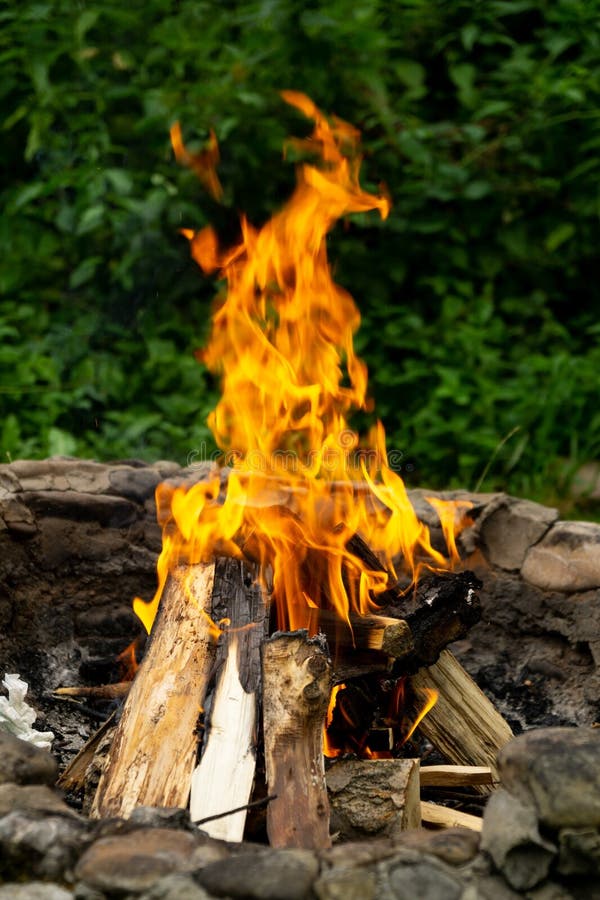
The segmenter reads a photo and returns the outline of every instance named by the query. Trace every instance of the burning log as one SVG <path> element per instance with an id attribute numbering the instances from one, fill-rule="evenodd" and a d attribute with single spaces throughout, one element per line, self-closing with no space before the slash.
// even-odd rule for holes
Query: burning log
<path id="1" fill-rule="evenodd" d="M 217 652 L 227 657 L 219 675 L 210 713 L 201 761 L 194 771 L 191 784 L 190 813 L 192 821 L 206 822 L 202 827 L 211 837 L 238 842 L 242 840 L 256 764 L 256 736 L 257 696 L 260 680 L 260 645 L 264 632 L 266 613 L 260 588 L 252 582 L 252 574 L 243 563 L 233 560 L 222 560 L 217 563 L 218 587 L 213 594 L 213 618 L 224 612 L 230 620 L 230 625 Z M 218 816 L 228 809 L 237 810 L 233 815 Z"/>
<path id="2" fill-rule="evenodd" d="M 499 780 L 496 759 L 497 752 L 514 736 L 509 725 L 449 650 L 444 650 L 440 655 L 438 662 L 429 667 L 422 669 L 410 678 L 411 685 L 417 692 L 432 689 L 438 692 L 438 701 L 419 725 L 421 731 L 450 762 L 462 765 L 489 766 L 494 781 Z M 476 788 L 482 793 L 490 793 L 490 785 L 481 784 Z"/>
<path id="3" fill-rule="evenodd" d="M 127 816 L 137 805 L 186 806 L 197 749 L 196 725 L 212 669 L 216 646 L 210 614 L 214 581 L 215 565 L 200 565 L 175 569 L 167 583 L 147 651 L 125 703 L 106 764 L 99 783 L 91 814 L 96 817 Z"/>
<path id="4" fill-rule="evenodd" d="M 481 619 L 481 607 L 477 592 L 482 585 L 480 581 L 471 571 L 431 576 L 422 580 L 417 586 L 411 597 L 396 596 L 395 604 L 390 611 L 397 612 L 408 623 L 414 644 L 414 651 L 406 656 L 393 668 L 397 674 L 410 674 L 435 663 L 443 650 L 448 644 L 465 636 L 471 627 Z"/>
<path id="5" fill-rule="evenodd" d="M 326 635 L 330 644 L 337 647 L 338 651 L 347 650 L 351 655 L 354 650 L 378 651 L 388 657 L 404 659 L 414 652 L 414 643 L 410 627 L 406 621 L 388 616 L 379 615 L 359 616 L 352 613 L 349 618 L 350 625 L 341 621 L 339 615 L 330 610 L 321 610 L 319 614 L 319 626 Z"/>
<path id="6" fill-rule="evenodd" d="M 331 689 L 331 666 L 324 640 L 320 637 L 309 639 L 305 630 L 293 633 L 278 633 L 264 643 L 262 652 L 264 749 L 268 792 L 277 797 L 270 802 L 267 812 L 267 831 L 271 846 L 321 849 L 331 846 L 329 831 L 329 807 L 324 771 L 323 748 L 323 730 Z"/>

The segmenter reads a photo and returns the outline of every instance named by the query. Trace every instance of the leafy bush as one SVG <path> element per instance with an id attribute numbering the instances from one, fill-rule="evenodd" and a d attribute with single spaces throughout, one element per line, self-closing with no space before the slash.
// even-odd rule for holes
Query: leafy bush
<path id="1" fill-rule="evenodd" d="M 598 287 L 594 275 L 598 244 L 597 182 L 600 153 L 598 2 L 523 0 L 468 1 L 259 0 L 214 4 L 197 0 L 130 2 L 28 0 L 0 4 L 0 93 L 4 112 L 0 282 L 0 449 L 3 458 L 69 453 L 106 459 L 127 456 L 184 459 L 210 441 L 204 421 L 217 389 L 192 356 L 206 333 L 214 287 L 197 272 L 177 228 L 215 222 L 222 235 L 235 234 L 239 209 L 259 223 L 283 201 L 293 184 L 293 167 L 280 161 L 284 137 L 306 126 L 277 96 L 283 86 L 305 91 L 322 107 L 360 126 L 365 139 L 364 184 L 387 183 L 395 205 L 388 221 L 360 215 L 333 233 L 330 253 L 339 280 L 352 291 L 364 315 L 358 344 L 369 365 L 372 391 L 393 447 L 404 452 L 403 475 L 436 486 L 495 487 L 555 500 L 578 465 L 597 456 L 600 445 Z M 187 142 L 200 148 L 213 126 L 221 144 L 225 206 L 212 204 L 192 175 L 175 164 L 168 140 L 169 125 L 179 119 Z"/>

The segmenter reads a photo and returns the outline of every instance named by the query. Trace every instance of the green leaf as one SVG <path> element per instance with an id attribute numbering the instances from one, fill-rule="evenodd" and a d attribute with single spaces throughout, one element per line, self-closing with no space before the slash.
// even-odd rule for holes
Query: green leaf
<path id="1" fill-rule="evenodd" d="M 475 88 L 474 83 L 477 72 L 475 66 L 470 63 L 457 63 L 449 66 L 449 70 L 450 78 L 457 87 L 460 101 L 465 106 L 470 107 L 474 106 L 477 100 L 477 92 Z"/>
<path id="2" fill-rule="evenodd" d="M 575 227 L 571 222 L 566 222 L 553 229 L 546 238 L 545 243 L 546 250 L 551 253 L 557 250 L 560 246 L 571 238 L 575 233 Z"/>
<path id="3" fill-rule="evenodd" d="M 463 195 L 466 199 L 473 200 L 478 200 L 489 194 L 491 190 L 491 186 L 489 182 L 481 180 L 477 180 L 471 182 L 464 187 Z"/>
<path id="4" fill-rule="evenodd" d="M 105 209 L 104 204 L 97 204 L 84 210 L 76 230 L 78 235 L 84 235 L 96 229 L 101 224 L 104 217 Z"/>
<path id="5" fill-rule="evenodd" d="M 395 63 L 394 67 L 397 77 L 407 89 L 407 96 L 412 99 L 419 99 L 424 96 L 427 92 L 425 84 L 425 69 L 421 64 L 413 60 L 407 59 L 401 59 Z"/>
<path id="6" fill-rule="evenodd" d="M 44 190 L 44 185 L 40 182 L 33 182 L 18 190 L 14 196 L 11 203 L 11 210 L 17 210 L 27 205 L 42 194 Z"/>
<path id="7" fill-rule="evenodd" d="M 131 193 L 133 188 L 133 181 L 131 176 L 126 170 L 122 169 L 108 168 L 104 173 L 107 180 L 116 191 L 123 195 L 127 195 Z"/>
<path id="8" fill-rule="evenodd" d="M 100 11 L 96 9 L 86 9 L 77 17 L 74 27 L 76 41 L 80 44 L 82 44 L 87 33 L 96 23 L 100 14 Z"/>
<path id="9" fill-rule="evenodd" d="M 50 427 L 48 431 L 48 454 L 51 456 L 70 456 L 75 453 L 77 446 L 77 442 L 73 435 L 57 427 Z"/>
<path id="10" fill-rule="evenodd" d="M 461 29 L 461 38 L 464 48 L 469 52 L 471 51 L 479 35 L 480 31 L 479 27 L 472 22 Z"/>
<path id="11" fill-rule="evenodd" d="M 69 278 L 69 288 L 76 289 L 88 282 L 94 277 L 97 267 L 101 261 L 101 257 L 94 257 L 84 260 L 74 269 Z"/>

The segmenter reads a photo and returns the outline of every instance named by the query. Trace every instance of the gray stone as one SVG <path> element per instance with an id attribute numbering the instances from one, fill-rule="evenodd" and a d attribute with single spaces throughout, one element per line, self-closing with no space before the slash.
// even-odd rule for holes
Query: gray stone
<path id="1" fill-rule="evenodd" d="M 494 863 L 512 887 L 518 890 L 529 889 L 543 881 L 547 876 L 557 848 L 540 836 L 536 812 L 533 805 L 527 805 L 515 796 L 500 788 L 491 795 L 485 807 L 481 839 L 481 848 L 489 853 Z"/>
<path id="2" fill-rule="evenodd" d="M 107 895 L 103 892 L 90 887 L 82 882 L 80 882 L 74 886 L 74 896 L 75 900 L 106 900 Z"/>
<path id="3" fill-rule="evenodd" d="M 516 737 L 499 752 L 498 761 L 501 782 L 507 790 L 535 809 L 540 820 L 544 825 L 556 828 L 572 826 L 600 826 L 600 729 L 583 728 L 553 728 L 532 730 Z"/>
<path id="4" fill-rule="evenodd" d="M 95 889 L 115 893 L 139 893 L 150 888 L 158 879 L 171 873 L 190 871 L 193 867 L 191 861 L 198 842 L 195 836 L 189 833 L 166 828 L 141 828 L 117 836 L 100 838 L 91 845 L 79 860 L 75 870 L 75 879 Z"/>
<path id="5" fill-rule="evenodd" d="M 542 540 L 528 551 L 521 570 L 521 576 L 531 583 L 545 590 L 553 590 L 569 592 L 584 591 L 600 587 L 600 523 L 561 521 L 554 524 Z"/>
<path id="6" fill-rule="evenodd" d="M 63 880 L 71 870 L 83 848 L 89 840 L 87 823 L 66 817 L 14 811 L 0 819 L 0 878 L 19 878 L 23 876 Z"/>
<path id="7" fill-rule="evenodd" d="M 12 883 L 0 886 L 0 900 L 73 900 L 73 893 L 56 884 L 36 881 L 33 881 L 26 884 Z"/>
<path id="8" fill-rule="evenodd" d="M 527 900 L 575 900 L 575 894 L 572 893 L 563 886 L 551 881 L 547 881 L 531 891 L 527 892 Z M 591 893 L 585 900 L 592 900 Z M 490 898 L 490 900 L 495 900 L 495 898 Z"/>
<path id="9" fill-rule="evenodd" d="M 48 751 L 36 747 L 32 744 L 22 740 L 7 732 L 0 730 L 0 784 L 8 783 L 27 784 L 39 784 L 54 785 L 58 776 L 58 764 Z"/>
<path id="10" fill-rule="evenodd" d="M 7 530 L 16 535 L 26 538 L 31 538 L 37 534 L 37 526 L 35 517 L 28 507 L 22 502 L 14 497 L 9 496 L 0 502 L 0 516 Z"/>
<path id="11" fill-rule="evenodd" d="M 558 518 L 558 511 L 528 500 L 519 500 L 505 495 L 501 501 L 490 505 L 490 512 L 483 515 L 480 526 L 480 537 L 486 557 L 490 563 L 510 571 L 519 571 L 530 547 L 537 542 Z"/>
<path id="12" fill-rule="evenodd" d="M 109 473 L 110 491 L 132 500 L 142 503 L 147 499 L 153 497 L 155 489 L 162 479 L 160 472 L 156 468 L 146 467 L 137 469 L 127 466 L 121 466 L 110 469 Z"/>
<path id="13" fill-rule="evenodd" d="M 0 816 L 4 816 L 15 810 L 34 812 L 44 812 L 57 815 L 63 815 L 74 818 L 79 818 L 78 814 L 68 807 L 56 792 L 46 785 L 22 785 L 6 783 L 0 786 Z"/>
<path id="14" fill-rule="evenodd" d="M 557 869 L 562 875 L 593 875 L 600 876 L 600 829 L 588 827 L 586 828 L 562 828 L 559 833 L 559 859 Z"/>
<path id="15" fill-rule="evenodd" d="M 9 464 L 0 464 L 0 501 L 1 501 L 21 490 L 21 483 Z"/>
<path id="16" fill-rule="evenodd" d="M 391 866 L 388 871 L 388 883 L 393 896 L 401 900 L 437 900 L 458 900 L 462 895 L 464 886 L 460 879 L 454 875 L 452 871 L 442 868 L 441 864 L 426 860 L 414 862 L 404 862 Z"/>
<path id="17" fill-rule="evenodd" d="M 431 855 L 450 865 L 457 866 L 462 866 L 474 859 L 479 849 L 480 837 L 477 832 L 464 828 L 450 828 L 438 830 L 415 829 L 404 832 L 399 838 L 394 840 L 394 846 L 412 849 Z"/>
<path id="18" fill-rule="evenodd" d="M 192 829 L 189 811 L 179 807 L 161 807 L 141 806 L 135 808 L 129 816 L 128 821 L 132 824 L 138 827 L 154 827 Z"/>
<path id="19" fill-rule="evenodd" d="M 48 518 L 65 518 L 71 521 L 98 521 L 101 525 L 115 528 L 122 528 L 134 523 L 139 518 L 139 508 L 128 499 L 112 495 L 80 493 L 72 491 L 37 491 L 35 492 L 25 492 L 21 495 L 23 500 L 33 512 Z"/>
<path id="20" fill-rule="evenodd" d="M 315 854 L 306 850 L 278 850 L 274 849 L 233 855 L 225 865 L 221 862 L 212 864 L 195 873 L 195 877 L 206 890 L 218 897 L 242 898 L 250 900 L 303 900 L 309 896 L 311 887 L 319 872 L 319 865 Z"/>
<path id="21" fill-rule="evenodd" d="M 364 866 L 394 857 L 397 844 L 387 839 L 374 839 L 376 840 L 334 843 L 332 847 L 320 852 L 319 857 L 325 867 L 338 868 L 347 868 L 350 863 L 353 867 Z"/>
<path id="22" fill-rule="evenodd" d="M 461 900 L 519 900 L 523 895 L 518 893 L 508 886 L 506 882 L 501 876 L 484 874 L 476 878 L 472 884 L 470 884 L 461 898 Z M 527 897 L 531 896 L 528 892 Z"/>
<path id="23" fill-rule="evenodd" d="M 168 875 L 158 880 L 149 890 L 138 896 L 140 900 L 210 900 L 210 895 L 200 886 L 196 882 L 191 876 L 182 874 Z"/>
<path id="24" fill-rule="evenodd" d="M 348 868 L 336 867 L 323 873 L 313 885 L 313 891 L 320 900 L 376 900 L 377 894 L 377 883 L 375 874 L 372 870 L 360 868 Z"/>

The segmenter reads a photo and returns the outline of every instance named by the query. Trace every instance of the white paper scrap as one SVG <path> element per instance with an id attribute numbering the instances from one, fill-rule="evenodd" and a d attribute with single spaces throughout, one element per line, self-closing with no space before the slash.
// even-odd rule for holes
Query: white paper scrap
<path id="1" fill-rule="evenodd" d="M 29 742 L 42 749 L 50 750 L 52 742 L 55 736 L 53 732 L 39 732 L 32 727 L 37 717 L 35 710 L 24 701 L 28 690 L 28 684 L 20 678 L 20 674 L 10 674 L 6 673 L 2 685 L 8 690 L 8 698 L 0 695 L 0 730 L 11 733 L 21 739 Z"/>

